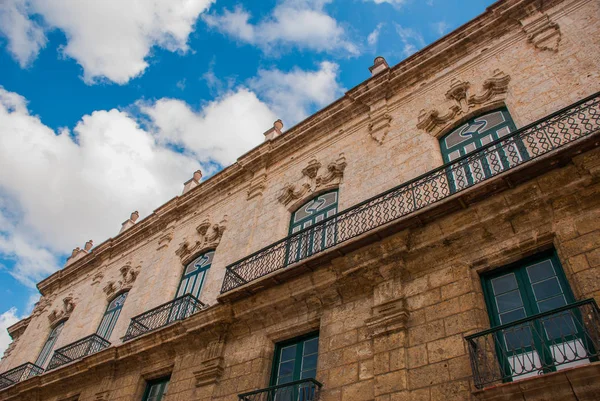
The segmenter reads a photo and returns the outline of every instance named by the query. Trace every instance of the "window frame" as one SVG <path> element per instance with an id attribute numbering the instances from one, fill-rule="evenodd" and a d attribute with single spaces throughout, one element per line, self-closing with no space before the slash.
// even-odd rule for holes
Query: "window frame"
<path id="1" fill-rule="evenodd" d="M 170 383 L 171 375 L 163 377 L 146 381 L 146 385 L 142 399 L 142 401 L 148 401 L 149 399 L 150 393 L 152 386 L 157 385 L 161 385 L 161 392 L 160 397 L 155 401 L 162 401 L 166 394 L 168 396 L 168 388 Z"/>
<path id="2" fill-rule="evenodd" d="M 314 228 L 319 223 L 338 213 L 339 209 L 339 201 L 340 197 L 339 188 L 333 188 L 312 196 L 296 208 L 291 212 L 288 234 L 289 239 L 287 246 L 285 264 L 289 265 L 312 255 L 335 244 L 337 235 L 337 225 L 335 221 L 329 222 L 324 226 Z M 334 203 L 315 213 L 301 219 L 296 222 L 294 217 L 299 211 L 310 203 L 323 196 L 335 193 L 336 198 Z M 328 231 L 333 229 L 333 240 L 328 239 Z M 307 231 L 302 234 L 295 236 L 298 232 L 301 232 L 306 229 Z M 310 223 L 307 227 L 305 223 Z"/>
<path id="3" fill-rule="evenodd" d="M 96 335 L 108 341 L 112 335 L 112 334 L 120 316 L 121 312 L 128 297 L 130 291 L 126 290 L 119 293 L 113 297 L 109 301 L 101 320 L 96 331 Z M 100 335 L 100 330 L 103 326 L 105 319 L 109 314 L 112 314 L 108 325 L 104 331 L 106 336 Z M 116 305 L 115 307 L 111 308 L 111 304 L 124 295 L 126 296 L 121 303 Z"/>
<path id="4" fill-rule="evenodd" d="M 190 294 L 196 298 L 196 299 L 200 299 L 203 289 L 206 284 L 206 280 L 210 269 L 214 261 L 214 257 L 216 253 L 216 250 L 212 249 L 211 250 L 207 250 L 201 253 L 190 262 L 185 265 L 181 275 L 180 281 L 175 294 L 175 298 L 178 298 L 188 294 Z M 198 289 L 198 294 L 196 295 L 191 292 L 185 292 L 180 295 L 181 286 L 183 285 L 184 281 L 194 276 L 194 281 L 192 284 L 191 289 L 193 290 L 196 285 L 196 282 L 200 274 L 202 274 L 202 281 Z M 200 259 L 204 257 L 211 252 L 212 256 L 208 265 L 198 268 L 192 272 L 186 274 L 186 272 L 190 266 L 194 264 Z M 187 283 L 186 286 L 187 289 Z"/>
<path id="5" fill-rule="evenodd" d="M 532 284 L 527 272 L 527 268 L 547 260 L 551 261 L 557 279 L 565 299 L 565 305 L 569 305 L 577 301 L 559 259 L 556 249 L 551 249 L 530 256 L 483 274 L 480 277 L 487 311 L 490 322 L 492 328 L 503 325 L 500 321 L 500 315 L 496 302 L 494 291 L 492 287 L 492 280 L 514 272 L 518 290 L 522 300 L 525 317 L 532 317 L 541 313 L 537 304 L 537 300 L 533 291 Z M 555 365 L 547 362 L 553 358 L 550 349 L 554 341 L 546 337 L 547 333 L 541 321 L 531 321 L 531 325 L 536 332 L 545 334 L 543 338 L 535 335 L 532 339 L 536 348 L 525 347 L 516 352 L 509 349 L 503 334 L 500 336 L 496 345 L 498 355 L 505 354 L 511 357 L 527 352 L 536 351 L 541 362 L 546 367 L 544 371 L 549 372 L 556 371 Z M 578 331 L 564 337 L 567 342 L 582 337 Z M 505 376 L 511 376 L 510 372 L 506 371 Z M 509 367 L 507 362 L 501 366 Z M 511 382 L 514 379 L 506 379 Z M 554 310 L 550 308 L 547 312 Z"/>
<path id="6" fill-rule="evenodd" d="M 292 381 L 300 380 L 299 376 L 302 371 L 302 359 L 305 342 L 316 338 L 318 345 L 319 335 L 319 331 L 312 331 L 312 332 L 280 342 L 275 343 L 273 360 L 269 382 L 269 386 L 277 386 L 278 372 L 281 356 L 281 351 L 282 349 L 291 345 L 297 345 L 301 343 L 303 347 L 297 347 L 294 362 L 294 373 L 298 372 L 299 374 L 297 379 L 292 373 Z M 319 351 L 317 347 L 317 364 L 315 367 L 315 372 L 317 372 Z"/>
<path id="7" fill-rule="evenodd" d="M 551 259 L 558 279 L 565 296 L 566 303 L 570 304 L 576 301 L 574 294 L 555 250 L 552 249 L 530 256 L 481 275 L 482 284 L 488 315 L 490 319 L 491 327 L 496 327 L 501 325 L 498 317 L 499 315 L 495 302 L 493 290 L 491 284 L 491 280 L 513 272 L 520 271 L 520 274 L 515 274 L 520 290 L 522 287 L 528 298 L 523 300 L 524 307 L 529 317 L 540 313 L 538 307 L 531 301 L 536 299 L 531 288 L 531 284 L 529 280 L 524 278 L 526 268 L 547 259 Z M 493 317 L 490 312 L 493 312 Z"/>
<path id="8" fill-rule="evenodd" d="M 507 106 L 503 105 L 477 114 L 455 125 L 443 135 L 439 137 L 438 142 L 444 165 L 465 156 L 476 154 L 478 150 L 490 143 L 501 138 L 508 137 L 518 129 Z M 512 157 L 518 156 L 521 162 L 529 159 L 529 155 L 525 146 L 521 140 L 517 138 L 511 143 L 496 145 L 480 157 L 470 158 L 448 169 L 447 174 L 451 193 L 453 193 L 507 170 L 514 164 Z M 482 132 L 478 129 L 471 133 L 471 138 L 462 141 L 448 148 L 447 138 L 458 130 L 465 126 L 475 125 L 475 120 L 501 111 L 504 121 Z M 499 136 L 498 131 L 508 128 L 508 133 Z M 510 160 L 507 156 L 507 150 L 514 152 Z M 466 147 L 473 145 L 472 150 L 467 150 Z M 479 169 L 478 177 L 473 173 Z M 453 156 L 455 152 L 459 154 Z"/>
<path id="9" fill-rule="evenodd" d="M 52 327 L 50 332 L 37 358 L 36 357 L 35 365 L 44 368 L 49 359 L 49 357 L 54 349 L 58 338 L 62 332 L 67 319 L 63 319 L 57 323 Z M 47 352 L 42 361 L 40 363 L 40 358 L 41 358 L 46 348 L 50 341 L 53 343 L 47 348 Z M 58 332 L 56 335 L 56 330 Z"/>

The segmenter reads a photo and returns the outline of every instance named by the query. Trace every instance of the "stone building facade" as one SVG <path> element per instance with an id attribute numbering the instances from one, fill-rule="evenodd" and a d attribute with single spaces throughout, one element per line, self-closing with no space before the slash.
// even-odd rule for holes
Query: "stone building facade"
<path id="1" fill-rule="evenodd" d="M 502 0 L 489 7 L 482 15 L 395 66 L 377 57 L 368 78 L 334 103 L 284 132 L 280 121 L 265 133 L 265 142 L 205 182 L 198 171 L 185 185 L 183 192 L 140 221 L 134 212 L 116 236 L 94 247 L 91 241 L 74 250 L 65 267 L 38 284 L 42 297 L 29 317 L 8 328 L 13 341 L 0 364 L 0 400 L 30 401 L 245 400 L 403 401 L 411 400 L 600 400 L 600 319 L 595 302 L 600 296 L 600 4 L 597 0 Z"/>

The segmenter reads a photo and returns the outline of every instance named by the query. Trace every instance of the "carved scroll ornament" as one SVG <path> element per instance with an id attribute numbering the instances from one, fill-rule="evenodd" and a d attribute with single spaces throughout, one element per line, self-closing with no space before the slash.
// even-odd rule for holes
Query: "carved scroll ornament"
<path id="1" fill-rule="evenodd" d="M 119 269 L 119 278 L 115 280 L 108 281 L 106 285 L 102 288 L 109 300 L 113 295 L 119 292 L 131 289 L 133 284 L 137 278 L 142 266 L 132 267 L 131 262 L 129 262 Z"/>
<path id="2" fill-rule="evenodd" d="M 444 114 L 437 109 L 427 110 L 421 110 L 418 120 L 417 128 L 424 130 L 433 136 L 438 137 L 448 128 L 454 125 L 458 119 L 465 115 L 474 109 L 482 108 L 504 99 L 508 91 L 508 85 L 510 81 L 510 76 L 498 70 L 497 69 L 492 77 L 484 81 L 482 89 L 479 93 L 470 94 L 470 83 L 458 80 L 453 80 L 450 88 L 446 93 L 446 98 L 454 102 Z"/>
<path id="3" fill-rule="evenodd" d="M 319 174 L 322 164 L 315 159 L 311 159 L 308 163 L 306 167 L 302 169 L 302 176 L 298 183 L 287 183 L 281 190 L 277 198 L 279 202 L 286 206 L 295 201 L 304 198 L 307 194 L 323 188 L 338 186 L 342 181 L 344 172 L 347 165 L 344 154 L 341 152 L 337 160 L 328 164 L 325 172 Z"/>
<path id="4" fill-rule="evenodd" d="M 212 224 L 208 218 L 195 228 L 199 236 L 196 240 L 185 239 L 175 253 L 179 256 L 184 264 L 191 257 L 197 254 L 211 249 L 215 249 L 218 245 L 226 228 L 226 215 L 221 222 L 217 224 Z"/>
<path id="5" fill-rule="evenodd" d="M 56 308 L 50 313 L 48 317 L 50 325 L 53 325 L 59 321 L 66 319 L 70 316 L 76 305 L 72 296 L 68 296 L 62 299 L 62 304 Z"/>

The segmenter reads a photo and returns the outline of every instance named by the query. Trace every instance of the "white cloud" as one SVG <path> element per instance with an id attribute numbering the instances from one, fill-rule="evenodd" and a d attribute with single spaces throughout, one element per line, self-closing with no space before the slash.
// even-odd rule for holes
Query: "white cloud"
<path id="1" fill-rule="evenodd" d="M 213 0 L 106 0 L 102 1 L 92 0 L 3 0 L 9 2 L 3 8 L 8 9 L 6 18 L 0 17 L 3 26 L 2 31 L 9 39 L 9 48 L 17 60 L 23 65 L 29 63 L 36 55 L 45 42 L 44 34 L 40 27 L 30 19 L 32 14 L 40 15 L 49 28 L 59 29 L 65 33 L 68 43 L 61 49 L 64 55 L 74 59 L 83 67 L 83 79 L 89 84 L 105 79 L 122 84 L 143 73 L 148 65 L 147 59 L 153 46 L 157 46 L 172 51 L 180 51 L 184 52 L 188 50 L 187 40 L 199 15 L 209 7 Z"/>
<path id="2" fill-rule="evenodd" d="M 276 118 L 268 106 L 257 98 L 256 94 L 246 89 L 242 88 L 234 92 L 229 92 L 222 97 L 205 105 L 201 111 L 194 111 L 182 100 L 164 98 L 150 104 L 139 103 L 140 110 L 150 118 L 153 131 L 160 142 L 180 146 L 190 153 L 202 163 L 215 162 L 223 166 L 233 163 L 238 157 L 264 140 L 262 133 L 268 129 Z"/>
<path id="3" fill-rule="evenodd" d="M 339 71 L 339 65 L 329 62 L 322 62 L 317 71 L 307 71 L 296 69 L 286 73 L 276 69 L 270 70 L 260 70 L 257 77 L 250 81 L 250 87 L 269 103 L 277 116 L 283 119 L 287 126 L 297 123 L 316 109 L 327 105 L 343 94 L 344 89 L 337 80 Z"/>
<path id="4" fill-rule="evenodd" d="M 65 130 L 57 134 L 28 112 L 24 97 L 0 88 L 0 170 L 10 174 L 0 174 L 0 214 L 4 223 L 0 235 L 0 251 L 4 258 L 13 258 L 17 263 L 8 271 L 20 281 L 30 286 L 57 269 L 60 258 L 76 246 L 81 246 L 87 239 L 94 239 L 97 243 L 117 234 L 121 222 L 135 209 L 145 215 L 181 190 L 181 185 L 199 165 L 197 161 L 158 145 L 150 134 L 141 129 L 132 117 L 118 110 L 100 111 L 84 116 L 71 133 Z"/>
<path id="5" fill-rule="evenodd" d="M 396 23 L 396 30 L 398 34 L 403 45 L 402 53 L 405 58 L 413 54 L 425 46 L 425 42 L 423 36 L 417 31 L 411 28 L 406 28 Z"/>
<path id="6" fill-rule="evenodd" d="M 0 314 L 0 358 L 4 353 L 4 352 L 8 346 L 12 341 L 6 329 L 21 320 L 16 315 L 17 311 L 14 307 Z"/>
<path id="7" fill-rule="evenodd" d="M 38 24 L 29 18 L 26 0 L 2 0 L 0 3 L 0 35 L 5 36 L 8 40 L 8 50 L 11 54 L 18 62 L 22 68 L 28 67 L 35 58 L 40 50 L 46 43 L 46 38 L 42 27 Z"/>
<path id="8" fill-rule="evenodd" d="M 401 6 L 407 3 L 408 0 L 362 0 L 366 2 L 371 1 L 375 3 L 376 4 L 383 4 L 385 3 L 390 4 L 397 7 Z"/>
<path id="9" fill-rule="evenodd" d="M 377 44 L 381 30 L 384 25 L 384 23 L 379 23 L 375 29 L 368 35 L 367 40 L 367 41 L 370 46 L 374 46 Z"/>
<path id="10" fill-rule="evenodd" d="M 250 23 L 251 15 L 239 5 L 232 11 L 225 9 L 221 15 L 213 14 L 204 15 L 203 18 L 207 25 L 231 36 L 237 40 L 259 46 L 268 54 L 278 49 L 293 47 L 323 52 L 341 52 L 348 55 L 354 56 L 359 54 L 358 47 L 347 39 L 346 31 L 337 21 L 325 12 L 324 6 L 332 0 L 285 0 L 276 6 L 268 17 L 255 24 Z"/>
<path id="11" fill-rule="evenodd" d="M 432 26 L 434 30 L 439 36 L 443 36 L 444 35 L 448 32 L 450 27 L 449 24 L 445 21 L 443 20 L 432 24 Z"/>

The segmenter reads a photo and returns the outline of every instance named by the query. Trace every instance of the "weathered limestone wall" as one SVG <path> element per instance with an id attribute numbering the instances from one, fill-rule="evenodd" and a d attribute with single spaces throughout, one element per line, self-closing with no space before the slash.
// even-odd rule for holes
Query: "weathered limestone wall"
<path id="1" fill-rule="evenodd" d="M 138 353 L 117 352 L 117 361 L 71 369 L 62 382 L 46 383 L 35 400 L 62 401 L 66 395 L 79 395 L 79 401 L 92 401 L 105 391 L 107 399 L 120 401 L 140 399 L 146 380 L 172 373 L 169 401 L 206 400 L 218 401 L 235 400 L 238 393 L 268 386 L 275 342 L 318 330 L 320 335 L 317 380 L 324 383 L 323 399 L 327 401 L 396 400 L 475 400 L 464 336 L 489 327 L 480 281 L 481 273 L 552 247 L 556 249 L 569 282 L 577 299 L 600 298 L 600 148 L 574 158 L 572 163 L 451 215 L 418 227 L 409 228 L 383 240 L 336 259 L 312 272 L 227 305 L 218 305 L 193 317 L 200 322 L 210 320 L 217 309 L 224 311 L 231 307 L 232 316 L 223 311 L 218 323 L 170 341 L 168 335 L 157 333 L 151 347 L 142 348 L 143 337 L 126 345 Z M 596 372 L 581 385 L 550 387 L 554 394 L 560 389 L 563 399 L 593 400 L 599 389 Z M 220 351 L 222 372 L 215 383 L 198 385 L 198 373 L 207 359 L 211 347 Z M 397 304 L 397 326 L 389 325 L 382 331 L 374 318 L 380 305 Z M 536 387 L 535 392 L 514 395 L 506 399 L 539 399 L 541 389 Z M 9 399 L 9 391 L 0 393 L 0 400 L 31 400 L 31 392 Z M 208 346 L 216 337 L 224 340 L 220 347 Z M 492 393 L 488 392 L 479 395 L 482 399 Z M 566 372 L 573 377 L 578 372 Z"/>
<path id="2" fill-rule="evenodd" d="M 110 400 L 140 399 L 146 368 L 166 363 L 174 369 L 169 401 L 197 399 L 233 400 L 236 393 L 267 385 L 274 342 L 317 328 L 321 334 L 318 379 L 326 384 L 326 400 L 367 400 L 438 399 L 456 393 L 458 399 L 468 399 L 470 370 L 462 336 L 489 327 L 477 273 L 506 264 L 534 251 L 555 246 L 577 298 L 599 297 L 600 244 L 597 177 L 590 176 L 580 165 L 570 165 L 487 201 L 409 232 L 400 233 L 390 240 L 336 261 L 330 266 L 235 304 L 235 320 L 229 327 L 223 355 L 224 370 L 220 384 L 196 387 L 193 374 L 203 353 L 184 345 L 115 365 L 111 378 L 88 387 L 89 379 L 105 373 L 92 371 L 81 379 L 81 400 L 92 400 L 104 385 L 112 390 Z M 49 314 L 63 311 L 63 299 L 71 297 L 75 306 L 55 347 L 60 347 L 95 332 L 110 298 L 103 289 L 113 281 L 112 296 L 125 288 L 132 287 L 110 341 L 118 346 L 132 317 L 174 298 L 187 256 L 176 253 L 186 240 L 192 246 L 202 238 L 195 229 L 207 219 L 213 225 L 222 223 L 225 229 L 216 248 L 216 253 L 201 300 L 216 306 L 225 266 L 287 235 L 291 206 L 308 198 L 309 194 L 285 206 L 277 199 L 286 183 L 301 184 L 303 170 L 313 158 L 322 164 L 320 174 L 343 153 L 347 164 L 339 188 L 341 210 L 441 165 L 438 137 L 448 131 L 443 129 L 430 133 L 418 127 L 422 110 L 438 110 L 441 116 L 457 102 L 445 96 L 457 81 L 470 83 L 468 95 L 482 95 L 485 81 L 498 75 L 511 77 L 505 93 L 494 95 L 486 106 L 473 106 L 447 122 L 453 125 L 488 107 L 506 105 L 519 128 L 600 89 L 600 3 L 593 0 L 567 0 L 526 18 L 511 19 L 513 25 L 490 26 L 493 35 L 480 43 L 469 37 L 462 39 L 477 45 L 458 61 L 453 58 L 458 50 L 439 51 L 435 68 L 410 64 L 411 78 L 376 101 L 361 97 L 362 90 L 380 77 L 349 91 L 347 97 L 360 104 L 363 111 L 341 124 L 323 123 L 318 133 L 301 136 L 301 125 L 264 146 L 274 146 L 296 134 L 296 143 L 266 157 L 261 170 L 249 171 L 231 185 L 214 190 L 191 206 L 192 212 L 180 212 L 168 225 L 141 237 L 126 251 L 98 256 L 86 273 L 50 287 L 9 356 L 0 362 L 0 372 L 36 358 L 50 330 Z M 407 330 L 372 338 L 364 321 L 373 315 L 372 307 L 399 298 L 408 313 Z M 44 400 L 64 399 L 65 387 L 57 383 L 39 396 Z M 541 22 L 553 40 L 539 42 L 531 27 Z M 265 174 L 264 188 L 248 200 L 248 192 L 261 174 Z M 528 10 L 536 2 L 511 0 L 504 3 Z M 298 288 L 313 288 L 311 297 L 299 292 Z M 365 270 L 345 274 L 347 269 L 361 267 Z M 597 152 L 583 156 L 593 161 L 598 157 Z M 385 256 L 397 250 L 402 250 L 401 256 Z"/>

